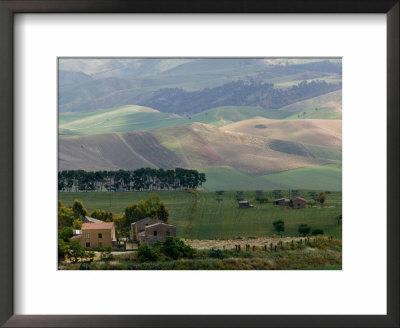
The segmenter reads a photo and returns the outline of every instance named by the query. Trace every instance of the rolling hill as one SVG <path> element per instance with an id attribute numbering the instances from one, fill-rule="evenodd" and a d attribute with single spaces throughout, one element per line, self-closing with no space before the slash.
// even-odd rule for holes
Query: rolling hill
<path id="1" fill-rule="evenodd" d="M 330 161 L 307 156 L 301 156 L 277 151 L 268 147 L 267 141 L 262 138 L 256 139 L 247 137 L 236 133 L 226 132 L 217 127 L 200 123 L 195 124 L 153 130 L 74 137 L 67 137 L 59 140 L 59 170 L 74 169 L 96 170 L 109 169 L 135 169 L 143 167 L 166 168 L 182 167 L 187 168 L 200 168 L 226 166 L 232 167 L 248 174 L 264 174 L 293 168 L 326 163 Z"/>
<path id="2" fill-rule="evenodd" d="M 60 113 L 59 122 L 59 136 L 72 135 L 79 135 L 102 134 L 116 132 L 123 132 L 154 129 L 169 126 L 183 124 L 185 119 L 175 114 L 167 113 L 162 113 L 154 109 L 147 107 L 132 105 L 124 106 L 92 112 L 76 113 Z"/>
<path id="3" fill-rule="evenodd" d="M 327 104 L 331 104 L 331 107 L 334 103 L 336 107 L 341 109 L 342 103 L 342 90 L 335 90 L 337 91 L 330 92 L 319 96 L 293 103 L 289 105 L 282 107 L 281 110 L 289 111 L 294 113 L 297 112 L 309 110 L 313 110 L 316 108 L 327 107 Z"/>
<path id="4" fill-rule="evenodd" d="M 258 117 L 248 120 L 238 122 L 227 125 L 221 128 L 223 131 L 239 133 L 243 135 L 261 137 L 272 139 L 283 140 L 321 146 L 341 148 L 342 140 L 342 120 L 320 120 L 316 119 L 300 120 L 272 120 Z"/>
<path id="5" fill-rule="evenodd" d="M 124 106 L 101 110 L 86 112 L 74 112 L 60 113 L 59 118 L 59 135 L 64 136 L 81 135 L 100 134 L 116 132 L 124 132 L 157 129 L 167 127 L 192 124 L 196 122 L 221 126 L 235 122 L 252 118 L 257 116 L 275 119 L 285 119 L 294 113 L 281 110 L 270 110 L 256 107 L 240 106 L 229 106 L 213 108 L 191 116 L 182 116 L 170 113 L 163 113 L 151 108 L 137 105 L 127 105 Z"/>
<path id="6" fill-rule="evenodd" d="M 248 187 L 242 188 L 258 189 L 262 186 L 267 189 L 272 189 L 285 186 L 288 182 L 282 183 L 273 176 L 269 179 L 271 173 L 282 174 L 277 172 L 289 172 L 294 169 L 313 167 L 336 162 L 328 158 L 323 158 L 325 153 L 330 154 L 328 150 L 332 148 L 325 145 L 338 138 L 337 131 L 338 127 L 333 124 L 325 124 L 324 129 L 318 127 L 317 122 L 309 120 L 314 133 L 319 130 L 319 138 L 310 140 L 309 136 L 303 130 L 303 135 L 299 134 L 297 129 L 303 127 L 304 121 L 271 120 L 257 118 L 227 125 L 221 128 L 213 125 L 198 123 L 152 130 L 68 137 L 59 139 L 59 170 L 77 169 L 92 170 L 110 170 L 125 169 L 132 170 L 143 167 L 162 168 L 168 169 L 177 167 L 190 168 L 196 168 L 210 175 L 206 188 L 241 185 L 243 181 L 247 181 Z M 270 135 L 261 133 L 257 134 L 242 133 L 248 130 L 250 126 L 261 122 L 268 124 L 274 132 Z M 300 180 L 309 178 L 308 174 L 297 174 Z M 290 139 L 296 137 L 299 141 L 292 141 L 284 140 L 285 137 Z M 303 146 L 302 140 L 306 140 L 310 143 Z M 279 129 L 285 131 L 282 135 L 278 133 Z M 319 149 L 319 156 L 314 155 Z M 275 126 L 278 122 L 284 125 Z"/>
<path id="7" fill-rule="evenodd" d="M 204 189 L 271 189 L 304 188 L 330 190 L 341 190 L 342 132 L 342 77 L 341 58 L 310 58 L 306 59 L 286 58 L 128 58 L 103 59 L 99 58 L 69 59 L 60 58 L 59 63 L 59 170 L 79 169 L 88 170 L 132 170 L 144 167 L 173 169 L 179 167 L 197 169 L 208 176 Z"/>

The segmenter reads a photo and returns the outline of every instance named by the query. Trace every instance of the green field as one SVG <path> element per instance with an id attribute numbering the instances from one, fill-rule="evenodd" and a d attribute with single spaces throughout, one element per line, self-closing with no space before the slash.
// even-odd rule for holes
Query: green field
<path id="1" fill-rule="evenodd" d="M 339 161 L 339 163 L 342 159 L 342 150 L 341 148 L 331 147 L 316 145 L 307 144 L 303 144 L 311 153 L 315 158 L 319 158 L 332 160 Z"/>
<path id="2" fill-rule="evenodd" d="M 145 107 L 133 105 L 129 105 L 96 111 L 76 113 L 60 113 L 59 122 L 59 132 L 60 136 L 67 135 L 80 135 L 103 134 L 107 133 L 131 131 L 155 129 L 163 127 L 178 125 L 183 120 L 174 114 L 168 113 L 162 113 Z"/>
<path id="3" fill-rule="evenodd" d="M 342 189 L 342 170 L 340 166 L 335 164 L 307 167 L 289 170 L 276 173 L 272 173 L 264 176 L 263 177 L 271 183 L 279 183 L 283 185 L 291 186 L 291 188 L 323 189 L 324 187 L 329 185 L 329 189 L 338 191 Z"/>
<path id="4" fill-rule="evenodd" d="M 302 111 L 301 112 L 309 110 L 315 110 L 315 108 L 321 108 L 325 103 L 334 102 L 339 103 L 337 104 L 342 104 L 342 90 L 338 90 L 312 98 L 301 101 L 282 107 L 281 110 L 291 111 L 293 113 Z"/>
<path id="5" fill-rule="evenodd" d="M 191 117 L 191 121 L 220 126 L 256 117 L 263 117 L 271 119 L 284 119 L 292 115 L 294 113 L 282 110 L 265 109 L 257 107 L 243 106 L 224 106 L 210 109 L 196 114 Z"/>
<path id="6" fill-rule="evenodd" d="M 205 190 L 221 190 L 219 189 L 240 190 L 247 189 L 254 190 L 263 190 L 270 189 L 268 190 L 279 189 L 287 189 L 286 186 L 278 182 L 271 182 L 267 179 L 262 176 L 254 175 L 249 175 L 240 171 L 240 170 L 230 167 L 210 167 L 206 168 L 200 168 L 199 171 L 205 173 L 207 178 L 206 182 L 203 186 Z"/>
<path id="7" fill-rule="evenodd" d="M 306 109 L 306 110 L 302 112 L 298 112 L 292 115 L 285 118 L 289 120 L 294 119 L 324 119 L 341 120 L 343 115 L 339 112 L 335 112 L 334 108 L 324 107 L 317 107 L 313 109 Z"/>
<path id="8" fill-rule="evenodd" d="M 327 199 L 324 207 L 317 207 L 301 209 L 291 209 L 280 206 L 276 206 L 271 203 L 259 204 L 254 201 L 256 195 L 255 191 L 244 191 L 243 197 L 253 203 L 256 207 L 249 209 L 239 209 L 235 197 L 236 191 L 225 191 L 222 195 L 218 195 L 214 192 L 199 191 L 195 192 L 175 191 L 177 192 L 162 191 L 157 193 L 166 205 L 170 213 L 170 223 L 177 226 L 177 235 L 184 238 L 197 239 L 208 239 L 245 237 L 257 237 L 270 236 L 274 234 L 272 222 L 281 218 L 285 223 L 285 231 L 284 236 L 298 236 L 297 230 L 299 223 L 305 223 L 314 228 L 323 229 L 325 233 L 341 239 L 342 234 L 341 225 L 338 225 L 335 218 L 342 212 L 341 197 L 341 192 L 331 192 L 327 194 Z M 89 212 L 96 208 L 121 213 L 127 205 L 144 199 L 152 192 L 80 192 L 78 193 L 59 193 L 59 198 L 64 204 L 71 205 L 75 199 L 81 199 Z M 299 195 L 304 197 L 308 201 L 312 201 L 310 192 L 305 190 L 299 190 Z M 265 191 L 264 195 L 271 201 L 274 197 L 271 191 Z M 290 197 L 289 191 L 282 191 L 283 196 Z M 217 198 L 223 199 L 218 203 Z"/>
<path id="9" fill-rule="evenodd" d="M 207 181 L 204 185 L 204 190 L 209 190 L 228 189 L 233 190 L 238 189 L 251 190 L 255 190 L 259 189 L 264 190 L 283 189 L 296 188 L 300 189 L 305 188 L 312 190 L 317 189 L 325 189 L 327 185 L 331 191 L 340 191 L 342 188 L 342 170 L 339 164 L 328 164 L 330 165 L 313 166 L 283 171 L 260 176 L 256 175 L 249 175 L 230 167 L 218 167 L 200 168 L 199 171 L 205 173 L 207 177 Z M 329 147 L 317 147 L 312 149 L 317 154 L 324 151 L 326 152 L 330 151 Z M 333 151 L 331 155 L 332 159 L 339 159 L 340 154 Z"/>
<path id="10" fill-rule="evenodd" d="M 61 112 L 59 118 L 59 132 L 60 136 L 82 135 L 101 134 L 117 132 L 138 131 L 149 130 L 195 123 L 196 122 L 221 126 L 259 116 L 272 119 L 284 119 L 294 114 L 291 112 L 280 110 L 272 110 L 246 106 L 229 106 L 213 108 L 191 116 L 185 117 L 174 114 L 155 111 L 142 106 L 132 105 L 127 105 L 113 108 L 87 112 L 67 113 Z"/>

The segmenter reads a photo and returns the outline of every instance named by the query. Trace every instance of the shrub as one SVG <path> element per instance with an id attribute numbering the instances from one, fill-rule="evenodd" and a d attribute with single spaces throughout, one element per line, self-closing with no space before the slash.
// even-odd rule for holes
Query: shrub
<path id="1" fill-rule="evenodd" d="M 279 220 L 274 221 L 273 224 L 274 228 L 277 232 L 280 236 L 281 234 L 285 229 L 285 226 L 284 221 L 283 221 L 279 219 Z"/>
<path id="2" fill-rule="evenodd" d="M 219 249 L 215 249 L 211 248 L 213 249 L 209 250 L 209 254 L 208 254 L 210 258 L 212 258 L 223 259 L 224 257 L 224 256 L 223 252 Z"/>
<path id="3" fill-rule="evenodd" d="M 73 231 L 72 227 L 66 227 L 58 231 L 58 237 L 64 241 L 64 242 L 68 242 L 73 235 Z"/>
<path id="4" fill-rule="evenodd" d="M 67 256 L 73 263 L 77 263 L 78 262 L 87 256 L 87 254 L 86 250 L 82 247 L 78 241 L 72 241 L 69 246 Z"/>
<path id="5" fill-rule="evenodd" d="M 306 224 L 300 224 L 298 228 L 298 231 L 301 236 L 305 236 L 309 234 L 311 230 L 311 227 Z"/>
<path id="6" fill-rule="evenodd" d="M 59 238 L 58 241 L 58 259 L 60 260 L 64 260 L 66 255 L 67 255 L 68 250 L 68 246 L 65 241 L 61 238 Z"/>
<path id="7" fill-rule="evenodd" d="M 91 269 L 90 264 L 91 263 L 84 262 L 80 264 L 79 270 L 89 270 Z"/>
<path id="8" fill-rule="evenodd" d="M 93 250 L 89 250 L 88 252 L 87 250 L 87 257 L 89 258 L 89 262 L 92 262 L 95 256 L 95 254 Z"/>
<path id="9" fill-rule="evenodd" d="M 194 254 L 195 254 L 196 250 L 190 246 L 185 244 L 183 241 L 178 238 L 170 237 L 166 237 L 165 241 L 162 245 L 161 250 L 165 255 L 174 259 L 175 260 L 180 258 L 181 257 L 193 258 Z"/>
<path id="10" fill-rule="evenodd" d="M 159 250 L 158 248 L 154 248 L 149 245 L 146 243 L 143 244 L 139 246 L 138 255 L 139 261 L 144 262 L 153 261 L 157 261 L 160 257 Z"/>
<path id="11" fill-rule="evenodd" d="M 323 235 L 324 233 L 325 232 L 321 229 L 313 229 L 312 231 L 312 235 L 314 236 L 319 235 Z"/>
<path id="12" fill-rule="evenodd" d="M 99 248 L 101 249 L 100 252 L 101 252 L 100 259 L 104 261 L 109 261 L 113 259 L 114 259 L 113 253 L 112 255 L 111 252 L 112 251 L 111 247 L 107 247 L 105 248 Z"/>

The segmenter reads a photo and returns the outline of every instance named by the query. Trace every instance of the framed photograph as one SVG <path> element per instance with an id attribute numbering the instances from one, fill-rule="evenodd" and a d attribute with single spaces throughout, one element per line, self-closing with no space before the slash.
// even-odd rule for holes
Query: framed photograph
<path id="1" fill-rule="evenodd" d="M 399 1 L 303 2 L 292 0 L 286 2 L 206 3 L 114 1 L 71 2 L 67 1 L 0 1 L 1 40 L 1 139 L 3 154 L 0 160 L 2 216 L 0 221 L 1 245 L 0 322 L 5 326 L 258 326 L 275 327 L 324 326 L 399 327 L 398 251 L 399 145 Z"/>

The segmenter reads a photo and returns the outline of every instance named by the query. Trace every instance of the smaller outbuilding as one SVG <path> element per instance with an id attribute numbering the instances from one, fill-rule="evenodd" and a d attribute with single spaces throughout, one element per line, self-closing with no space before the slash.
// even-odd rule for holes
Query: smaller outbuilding
<path id="1" fill-rule="evenodd" d="M 292 198 L 290 202 L 292 207 L 295 208 L 305 208 L 306 204 L 306 200 L 303 198 L 299 196 L 295 196 L 297 197 Z"/>
<path id="2" fill-rule="evenodd" d="M 157 223 L 150 225 L 146 226 L 143 232 L 139 233 L 138 238 L 139 236 L 138 240 L 139 244 L 143 243 L 147 243 L 151 245 L 158 241 L 164 242 L 166 237 L 176 237 L 176 228 L 175 226 L 164 223 Z"/>
<path id="3" fill-rule="evenodd" d="M 73 236 L 77 236 L 82 234 L 82 230 L 73 230 Z"/>
<path id="4" fill-rule="evenodd" d="M 245 201 L 241 201 L 237 202 L 239 203 L 239 208 L 253 208 L 254 206 L 255 205 L 251 205 L 249 201 L 247 201 L 243 200 Z"/>
<path id="5" fill-rule="evenodd" d="M 142 219 L 131 224 L 130 236 L 130 240 L 135 241 L 135 242 L 139 240 L 139 234 L 143 232 L 144 232 L 146 227 L 157 223 L 163 223 L 163 221 L 161 220 L 150 217 L 145 217 L 147 218 Z"/>
<path id="6" fill-rule="evenodd" d="M 274 202 L 275 205 L 288 205 L 290 201 L 288 200 L 290 199 L 282 198 L 278 198 L 280 199 L 276 199 Z"/>

